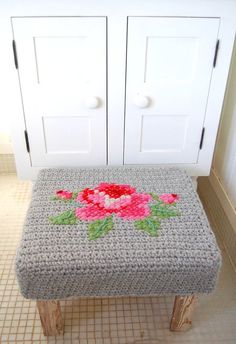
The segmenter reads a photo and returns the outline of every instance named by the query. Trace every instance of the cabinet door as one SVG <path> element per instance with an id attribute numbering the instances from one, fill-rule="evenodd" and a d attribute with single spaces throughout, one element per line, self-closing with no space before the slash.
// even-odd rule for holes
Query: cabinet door
<path id="1" fill-rule="evenodd" d="M 19 66 L 19 73 L 26 127 L 28 134 L 30 149 L 30 154 L 32 166 L 70 166 L 102 164 L 106 164 L 106 17 L 58 17 L 38 18 L 13 18 L 13 27 Z"/>
<path id="2" fill-rule="evenodd" d="M 151 17 L 133 18 L 128 19 L 128 43 L 127 68 L 125 142 L 125 163 L 129 164 L 136 163 L 152 164 L 173 163 L 197 163 L 200 142 L 212 72 L 219 22 L 217 18 L 165 18 Z"/>

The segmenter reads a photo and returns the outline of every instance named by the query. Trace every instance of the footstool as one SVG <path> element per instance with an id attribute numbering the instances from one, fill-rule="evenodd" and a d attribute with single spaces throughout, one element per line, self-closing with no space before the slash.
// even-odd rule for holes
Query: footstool
<path id="1" fill-rule="evenodd" d="M 191 324 L 191 314 L 198 294 L 210 293 L 214 290 L 221 262 L 221 257 L 217 244 L 191 180 L 184 170 L 173 168 L 140 167 L 104 167 L 100 168 L 52 169 L 41 170 L 32 192 L 32 199 L 25 222 L 22 238 L 16 257 L 16 273 L 21 293 L 26 299 L 36 299 L 45 336 L 63 334 L 60 306 L 60 299 L 75 297 L 144 296 L 175 295 L 175 299 L 170 329 L 179 331 L 188 329 Z"/>

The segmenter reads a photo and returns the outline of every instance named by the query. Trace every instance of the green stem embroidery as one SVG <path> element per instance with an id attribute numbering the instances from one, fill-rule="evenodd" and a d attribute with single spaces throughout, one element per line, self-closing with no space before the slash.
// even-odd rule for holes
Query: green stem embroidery
<path id="1" fill-rule="evenodd" d="M 149 193 L 150 195 L 153 199 L 154 200 L 160 203 L 162 203 L 159 198 L 158 195 L 157 195 L 153 193 Z"/>
<path id="2" fill-rule="evenodd" d="M 175 209 L 173 209 L 169 206 L 171 205 L 166 205 L 162 203 L 161 205 L 157 204 L 151 206 L 151 214 L 160 218 L 168 218 L 174 216 L 178 216 L 181 214 Z"/>

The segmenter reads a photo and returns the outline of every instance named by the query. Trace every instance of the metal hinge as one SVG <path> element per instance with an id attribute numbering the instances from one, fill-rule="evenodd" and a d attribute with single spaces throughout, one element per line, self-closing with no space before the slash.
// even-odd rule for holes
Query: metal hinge
<path id="1" fill-rule="evenodd" d="M 215 50 L 215 52 L 213 62 L 213 68 L 217 67 L 216 66 L 217 59 L 219 48 L 219 42 L 220 44 L 219 38 L 216 43 Z"/>
<path id="2" fill-rule="evenodd" d="M 26 130 L 24 131 L 26 146 L 27 152 L 30 153 L 30 146 L 29 145 L 28 134 Z"/>
<path id="3" fill-rule="evenodd" d="M 12 42 L 13 52 L 14 58 L 15 68 L 18 69 L 18 61 L 17 57 L 16 44 L 14 39 Z"/>
<path id="4" fill-rule="evenodd" d="M 202 130 L 200 142 L 199 149 L 202 149 L 204 137 L 205 132 L 205 128 L 203 126 Z"/>

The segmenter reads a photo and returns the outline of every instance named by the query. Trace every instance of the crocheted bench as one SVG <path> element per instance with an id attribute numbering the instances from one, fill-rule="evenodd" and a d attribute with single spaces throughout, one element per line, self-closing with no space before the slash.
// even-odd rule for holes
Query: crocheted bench
<path id="1" fill-rule="evenodd" d="M 176 295 L 171 324 L 171 330 L 185 330 L 191 325 L 190 314 L 198 294 L 209 293 L 214 290 L 221 261 L 220 253 L 201 204 L 192 184 L 191 178 L 183 171 L 177 168 L 135 167 L 103 168 L 56 169 L 47 169 L 40 172 L 32 193 L 32 201 L 28 211 L 21 242 L 16 259 L 16 271 L 21 293 L 25 298 L 36 299 L 45 335 L 56 335 L 63 332 L 59 301 L 63 298 L 89 296 L 98 297 L 107 296 L 150 296 L 171 294 Z"/>

